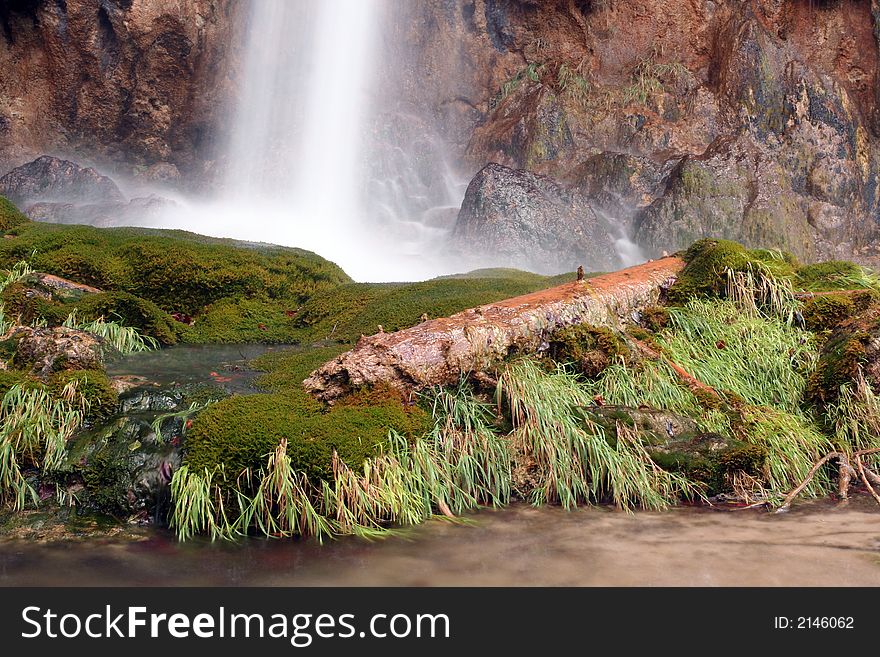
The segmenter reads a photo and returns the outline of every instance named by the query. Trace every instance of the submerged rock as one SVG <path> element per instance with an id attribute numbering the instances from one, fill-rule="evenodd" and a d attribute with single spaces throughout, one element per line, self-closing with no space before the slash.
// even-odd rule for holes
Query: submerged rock
<path id="1" fill-rule="evenodd" d="M 468 255 L 484 259 L 494 265 L 515 266 L 545 273 L 572 271 L 581 265 L 592 271 L 616 269 L 620 264 L 608 229 L 581 194 L 566 189 L 552 179 L 522 170 L 516 170 L 497 164 L 489 164 L 480 171 L 469 185 L 452 237 L 453 247 Z"/>
<path id="2" fill-rule="evenodd" d="M 123 393 L 120 398 L 118 414 L 105 423 L 78 434 L 69 444 L 67 459 L 56 479 L 61 487 L 79 490 L 78 499 L 82 507 L 121 518 L 129 518 L 142 523 L 164 523 L 170 501 L 170 484 L 173 474 L 181 464 L 185 436 L 190 420 L 188 416 L 192 404 L 218 400 L 226 396 L 222 389 L 199 385 L 189 385 L 166 388 L 140 387 Z"/>

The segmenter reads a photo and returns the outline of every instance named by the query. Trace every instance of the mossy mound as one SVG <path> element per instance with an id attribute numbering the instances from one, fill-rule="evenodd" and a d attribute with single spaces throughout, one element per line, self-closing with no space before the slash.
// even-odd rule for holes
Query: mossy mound
<path id="1" fill-rule="evenodd" d="M 765 272 L 773 277 L 784 278 L 793 278 L 799 265 L 794 257 L 786 253 L 761 249 L 747 249 L 738 243 L 726 240 L 712 239 L 702 239 L 692 245 L 683 255 L 686 265 L 668 294 L 671 303 L 682 304 L 693 298 L 713 296 L 722 296 L 726 290 L 727 281 L 726 272 Z"/>
<path id="2" fill-rule="evenodd" d="M 210 407 L 196 418 L 187 436 L 185 462 L 193 469 L 198 470 L 223 465 L 228 476 L 235 477 L 246 468 L 257 469 L 265 464 L 267 455 L 274 450 L 282 439 L 288 439 L 288 452 L 294 468 L 303 472 L 315 482 L 331 477 L 331 463 L 334 450 L 350 467 L 359 468 L 366 457 L 374 455 L 387 443 L 388 432 L 392 429 L 404 435 L 415 437 L 428 429 L 428 415 L 417 407 L 406 408 L 397 400 L 387 399 L 380 403 L 373 397 L 338 405 L 329 410 L 324 409 L 316 402 L 279 393 L 229 398 Z"/>
<path id="3" fill-rule="evenodd" d="M 262 296 L 299 302 L 319 291 L 331 288 L 350 280 L 337 266 L 307 251 L 209 238 L 185 232 L 127 228 L 102 228 L 29 222 L 16 226 L 12 232 L 13 238 L 0 242 L 0 267 L 9 267 L 21 260 L 28 260 L 33 268 L 112 292 L 127 292 L 153 302 L 168 313 L 178 312 L 193 316 L 202 312 L 206 306 L 226 298 L 247 298 Z"/>
<path id="4" fill-rule="evenodd" d="M 804 303 L 802 313 L 805 329 L 815 333 L 833 329 L 855 312 L 855 304 L 849 296 L 843 295 L 824 295 L 810 299 Z"/>
<path id="5" fill-rule="evenodd" d="M 301 384 L 311 371 L 344 350 L 341 345 L 306 350 L 295 349 L 266 353 L 251 364 L 267 373 L 256 382 L 269 393 L 243 397 L 232 397 L 211 406 L 197 417 L 187 435 L 185 461 L 194 469 L 224 465 L 227 475 L 237 476 L 244 468 L 258 468 L 265 465 L 266 457 L 284 437 L 288 439 L 288 452 L 295 467 L 318 480 L 329 477 L 332 454 L 335 449 L 343 461 L 352 467 L 359 468 L 363 461 L 386 445 L 389 429 L 413 438 L 430 429 L 430 416 L 423 408 L 403 403 L 397 392 L 381 387 L 361 390 L 342 400 L 329 409 L 306 393 Z"/>
<path id="6" fill-rule="evenodd" d="M 880 383 L 880 304 L 874 304 L 867 309 L 841 322 L 828 338 L 822 348 L 817 366 L 809 378 L 805 398 L 814 404 L 823 405 L 837 400 L 841 385 L 852 382 L 861 368 L 869 382 L 876 386 Z"/>
<path id="7" fill-rule="evenodd" d="M 15 228 L 30 221 L 14 204 L 4 197 L 0 195 L 0 233 L 6 234 Z"/>
<path id="8" fill-rule="evenodd" d="M 445 278 L 416 283 L 400 284 L 350 284 L 318 293 L 301 307 L 294 317 L 297 341 L 332 340 L 349 343 L 355 342 L 362 334 L 371 335 L 377 332 L 379 324 L 387 333 L 419 324 L 424 314 L 432 319 L 446 316 L 477 306 L 544 289 L 558 284 L 558 278 L 529 274 L 524 276 L 520 273 L 503 277 L 493 276 L 481 278 Z M 574 280 L 576 276 L 570 275 L 567 280 Z"/>
<path id="9" fill-rule="evenodd" d="M 180 335 L 186 328 L 153 302 L 126 292 L 109 292 L 86 296 L 80 302 L 64 307 L 68 314 L 75 308 L 79 319 L 83 321 L 92 321 L 102 317 L 108 321 L 116 321 L 126 326 L 136 327 L 143 334 L 154 338 L 164 345 L 172 345 L 177 343 Z"/>
<path id="10" fill-rule="evenodd" d="M 583 374 L 590 377 L 596 376 L 617 358 L 629 356 L 629 350 L 622 338 L 609 328 L 586 325 L 573 325 L 555 332 L 549 339 L 548 356 L 556 362 L 572 364 Z"/>
<path id="11" fill-rule="evenodd" d="M 103 371 L 93 370 L 63 371 L 52 376 L 49 382 L 50 390 L 54 396 L 60 396 L 64 387 L 74 381 L 78 392 L 85 400 L 87 404 L 87 416 L 92 419 L 107 418 L 116 412 L 119 402 L 117 393 L 113 388 L 108 377 Z"/>
<path id="12" fill-rule="evenodd" d="M 794 281 L 797 288 L 807 291 L 815 292 L 857 288 L 861 286 L 864 276 L 863 269 L 855 263 L 844 261 L 829 261 L 804 266 L 799 268 Z"/>
<path id="13" fill-rule="evenodd" d="M 198 344 L 226 344 L 254 342 L 279 344 L 296 341 L 296 329 L 292 318 L 296 311 L 296 304 L 282 299 L 272 299 L 264 296 L 254 298 L 234 299 L 224 299 L 210 305 L 191 327 L 184 327 L 182 334 L 182 341 Z"/>

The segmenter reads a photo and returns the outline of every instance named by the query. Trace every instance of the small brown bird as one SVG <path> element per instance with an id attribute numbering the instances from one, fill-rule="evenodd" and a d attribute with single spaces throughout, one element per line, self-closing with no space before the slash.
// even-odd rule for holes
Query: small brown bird
<path id="1" fill-rule="evenodd" d="M 584 280 L 584 270 L 583 266 L 579 266 L 577 270 L 577 281 L 581 281 Z"/>

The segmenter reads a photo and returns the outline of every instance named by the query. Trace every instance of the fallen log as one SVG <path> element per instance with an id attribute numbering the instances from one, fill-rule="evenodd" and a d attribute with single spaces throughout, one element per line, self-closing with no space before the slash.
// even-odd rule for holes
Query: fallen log
<path id="1" fill-rule="evenodd" d="M 546 346 L 548 337 L 557 329 L 576 324 L 615 326 L 630 318 L 634 312 L 656 302 L 662 290 L 670 287 L 685 264 L 680 258 L 668 257 L 627 269 L 470 309 L 446 318 L 431 320 L 397 332 L 362 336 L 354 348 L 317 369 L 304 382 L 305 388 L 321 400 L 330 402 L 359 387 L 384 383 L 406 393 L 437 385 L 451 385 L 457 383 L 463 373 L 483 371 L 514 353 L 533 353 Z"/>

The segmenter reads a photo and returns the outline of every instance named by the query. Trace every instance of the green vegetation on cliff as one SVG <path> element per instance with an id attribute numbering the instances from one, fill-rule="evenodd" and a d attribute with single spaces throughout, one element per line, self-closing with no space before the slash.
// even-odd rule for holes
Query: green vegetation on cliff
<path id="1" fill-rule="evenodd" d="M 19 211 L 17 207 L 4 197 L 0 195 L 0 233 L 4 234 L 8 233 L 20 225 L 27 223 L 29 220 L 23 213 Z"/>

